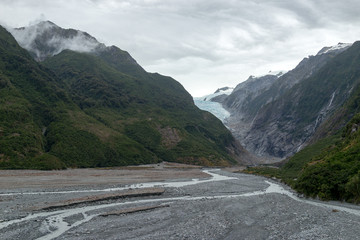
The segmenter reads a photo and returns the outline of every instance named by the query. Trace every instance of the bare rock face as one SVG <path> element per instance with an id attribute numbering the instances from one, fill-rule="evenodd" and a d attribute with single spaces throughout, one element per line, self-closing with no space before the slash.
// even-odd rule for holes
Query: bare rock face
<path id="1" fill-rule="evenodd" d="M 180 136 L 179 132 L 177 129 L 167 126 L 167 127 L 158 129 L 162 137 L 162 143 L 165 147 L 170 149 L 171 148 L 175 147 L 182 139 Z"/>
<path id="2" fill-rule="evenodd" d="M 304 146 L 320 124 L 337 108 L 346 100 L 355 84 L 353 79 L 342 81 L 343 76 L 332 77 L 337 73 L 343 71 L 335 66 L 344 67 L 334 63 L 335 58 L 348 49 L 352 45 L 339 43 L 337 46 L 324 48 L 316 55 L 303 59 L 296 68 L 282 75 L 267 75 L 259 78 L 251 77 L 246 81 L 238 85 L 230 95 L 221 101 L 223 105 L 232 115 L 227 119 L 227 124 L 233 134 L 248 151 L 260 157 L 283 159 L 299 151 Z M 334 67 L 326 67 L 332 63 Z"/>
<path id="3" fill-rule="evenodd" d="M 249 107 L 254 100 L 270 88 L 282 73 L 276 75 L 268 74 L 264 76 L 258 77 L 250 76 L 245 82 L 238 84 L 231 94 L 223 101 L 224 105 L 231 110 L 235 109 L 234 113 L 235 112 L 239 115 L 248 116 L 249 111 Z M 241 114 L 245 112 L 247 114 Z"/>

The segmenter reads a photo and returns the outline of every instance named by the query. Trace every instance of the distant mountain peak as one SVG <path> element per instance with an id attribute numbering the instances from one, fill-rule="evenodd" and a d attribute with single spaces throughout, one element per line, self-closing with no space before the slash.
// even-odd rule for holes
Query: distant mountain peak
<path id="1" fill-rule="evenodd" d="M 214 93 L 210 94 L 200 97 L 194 98 L 197 99 L 201 99 L 203 101 L 212 101 L 212 99 L 222 95 L 226 95 L 226 96 L 231 94 L 231 92 L 235 89 L 232 87 L 221 87 L 223 88 L 218 88 Z"/>
<path id="2" fill-rule="evenodd" d="M 46 21 L 42 21 L 36 24 L 33 25 L 45 26 L 46 25 L 47 26 L 58 27 L 60 26 L 57 26 L 54 22 L 47 20 Z"/>
<path id="3" fill-rule="evenodd" d="M 47 28 L 56 27 L 60 28 L 56 24 L 52 22 L 47 20 L 48 21 L 41 21 L 35 24 L 30 25 L 27 27 L 23 27 L 15 28 L 15 30 L 23 30 L 29 28 Z"/>
<path id="4" fill-rule="evenodd" d="M 338 44 L 333 46 L 328 47 L 324 47 L 316 54 L 319 55 L 320 55 L 335 51 L 343 51 L 345 50 L 351 46 L 352 46 L 352 43 L 343 43 L 339 42 Z"/>
<path id="5" fill-rule="evenodd" d="M 38 61 L 42 61 L 47 58 L 55 55 L 66 49 L 81 52 L 93 52 L 105 48 L 105 45 L 97 41 L 98 40 L 85 32 L 73 29 L 64 29 L 58 26 L 54 23 L 50 21 L 43 21 L 36 24 L 25 27 L 10 29 L 9 30 L 21 47 L 27 49 L 34 57 Z"/>
<path id="6" fill-rule="evenodd" d="M 274 71 L 270 70 L 268 73 L 261 75 L 256 76 L 252 75 L 250 75 L 248 79 L 256 79 L 269 76 L 276 76 L 278 78 L 282 76 L 283 75 L 289 71 L 282 70 L 276 71 Z"/>
<path id="7" fill-rule="evenodd" d="M 89 53 L 97 56 L 101 58 L 113 67 L 122 72 L 137 77 L 147 77 L 147 73 L 145 71 L 128 52 L 122 50 L 115 46 L 105 46 L 105 44 L 99 42 L 96 38 L 85 32 L 73 29 L 65 29 L 58 26 L 54 23 L 50 21 L 43 21 L 36 24 L 25 27 L 7 30 L 14 36 L 20 46 L 28 50 L 35 60 L 40 62 L 58 54 L 65 50 L 69 50 L 82 53 Z"/>
<path id="8" fill-rule="evenodd" d="M 229 95 L 232 91 L 234 88 L 230 87 L 221 87 L 223 88 L 218 88 L 214 93 L 214 94 L 219 93 L 221 93 Z"/>

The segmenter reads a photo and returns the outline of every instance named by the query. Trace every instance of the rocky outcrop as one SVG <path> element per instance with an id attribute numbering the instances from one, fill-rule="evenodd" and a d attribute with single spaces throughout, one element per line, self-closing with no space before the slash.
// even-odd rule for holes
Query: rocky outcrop
<path id="1" fill-rule="evenodd" d="M 163 128 L 158 128 L 159 133 L 160 132 L 162 139 L 161 143 L 167 148 L 170 149 L 176 146 L 182 139 L 178 130 L 174 128 L 168 126 Z"/>
<path id="2" fill-rule="evenodd" d="M 342 53 L 351 46 L 347 44 L 340 44 L 336 46 L 324 48 L 316 55 L 303 59 L 296 68 L 279 77 L 271 76 L 256 78 L 251 77 L 246 81 L 238 85 L 234 90 L 222 103 L 231 114 L 226 123 L 234 135 L 248 151 L 262 157 L 282 159 L 291 155 L 298 151 L 304 146 L 320 124 L 338 107 L 342 104 L 349 95 L 356 81 L 344 75 L 344 67 L 339 61 L 351 61 L 347 59 L 341 59 Z"/>
<path id="3" fill-rule="evenodd" d="M 223 103 L 227 108 L 232 109 L 236 109 L 236 112 L 245 112 L 248 107 L 250 102 L 254 100 L 255 98 L 263 93 L 278 79 L 278 75 L 267 74 L 267 75 L 259 77 L 250 76 L 246 81 L 241 83 L 237 85 L 231 94 L 227 97 Z"/>

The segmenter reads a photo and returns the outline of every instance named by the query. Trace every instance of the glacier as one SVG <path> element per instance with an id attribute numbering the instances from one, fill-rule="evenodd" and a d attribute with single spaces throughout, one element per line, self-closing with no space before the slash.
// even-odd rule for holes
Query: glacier
<path id="1" fill-rule="evenodd" d="M 211 101 L 211 99 L 217 96 L 224 94 L 228 95 L 232 92 L 233 88 L 226 88 L 226 90 L 220 90 L 218 89 L 215 93 L 211 94 L 201 97 L 194 97 L 194 102 L 196 106 L 202 110 L 203 110 L 207 111 L 211 113 L 223 122 L 226 127 L 226 120 L 230 115 L 230 114 L 220 103 Z"/>

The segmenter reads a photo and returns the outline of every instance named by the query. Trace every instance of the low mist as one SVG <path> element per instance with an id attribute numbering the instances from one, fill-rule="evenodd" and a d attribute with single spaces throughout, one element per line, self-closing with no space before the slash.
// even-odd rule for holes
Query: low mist
<path id="1" fill-rule="evenodd" d="M 35 56 L 36 60 L 41 61 L 48 57 L 50 57 L 60 53 L 61 52 L 66 49 L 79 52 L 92 52 L 104 46 L 104 45 L 99 43 L 96 39 L 84 32 L 72 29 L 63 29 L 52 23 L 48 21 L 44 22 L 41 22 L 35 25 L 31 25 L 31 26 L 13 29 L 8 29 L 17 41 L 21 47 L 22 47 L 33 53 Z"/>

